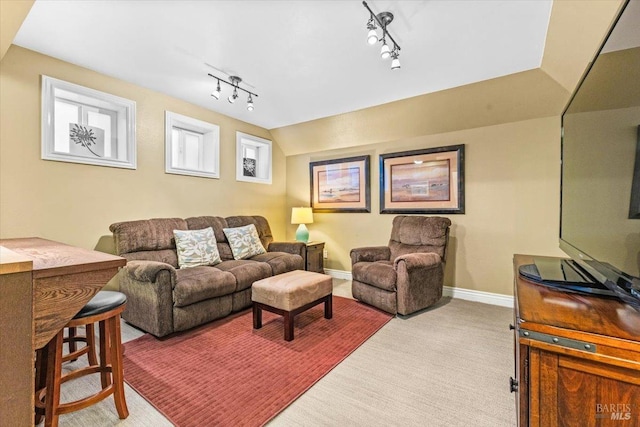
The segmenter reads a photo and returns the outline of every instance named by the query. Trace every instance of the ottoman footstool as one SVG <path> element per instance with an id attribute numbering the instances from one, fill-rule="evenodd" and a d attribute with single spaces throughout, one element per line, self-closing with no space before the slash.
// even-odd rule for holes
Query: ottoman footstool
<path id="1" fill-rule="evenodd" d="M 299 314 L 319 304 L 324 302 L 324 316 L 327 320 L 332 318 L 332 278 L 327 275 L 308 271 L 296 270 L 254 282 L 252 286 L 253 316 L 253 329 L 260 329 L 262 325 L 262 309 L 271 312 L 284 316 L 284 337 L 287 342 L 294 339 L 294 317 Z"/>

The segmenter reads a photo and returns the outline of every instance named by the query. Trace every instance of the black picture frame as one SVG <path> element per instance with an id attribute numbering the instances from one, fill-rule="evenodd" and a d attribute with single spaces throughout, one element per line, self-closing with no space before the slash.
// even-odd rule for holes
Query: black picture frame
<path id="1" fill-rule="evenodd" d="M 401 214 L 405 213 L 426 214 L 465 214 L 464 191 L 464 144 L 399 152 L 380 155 L 380 214 Z"/>
<path id="2" fill-rule="evenodd" d="M 371 213 L 370 155 L 359 156 L 319 161 L 309 162 L 310 184 L 310 202 L 313 212 L 322 213 Z"/>
<path id="3" fill-rule="evenodd" d="M 640 124 L 637 131 L 637 137 L 634 168 L 631 192 L 629 214 L 629 219 L 640 219 Z"/>

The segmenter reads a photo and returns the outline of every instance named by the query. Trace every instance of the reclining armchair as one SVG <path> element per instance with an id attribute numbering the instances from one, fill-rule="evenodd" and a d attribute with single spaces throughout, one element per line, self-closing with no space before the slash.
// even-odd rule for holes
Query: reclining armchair
<path id="1" fill-rule="evenodd" d="M 350 253 L 352 268 L 352 292 L 354 298 L 392 314 L 407 315 L 427 307 L 439 301 L 442 296 L 445 258 L 451 221 L 447 218 L 441 217 L 397 216 L 393 221 L 391 235 L 388 246 L 366 247 L 352 249 Z"/>

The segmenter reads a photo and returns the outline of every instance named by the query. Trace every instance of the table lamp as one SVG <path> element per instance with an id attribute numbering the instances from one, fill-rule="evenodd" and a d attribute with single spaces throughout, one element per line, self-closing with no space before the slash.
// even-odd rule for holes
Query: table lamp
<path id="1" fill-rule="evenodd" d="M 309 239 L 309 232 L 305 224 L 313 223 L 313 219 L 312 208 L 308 207 L 301 207 L 297 208 L 292 208 L 291 223 L 294 224 L 300 224 L 296 232 L 296 241 L 307 243 Z"/>

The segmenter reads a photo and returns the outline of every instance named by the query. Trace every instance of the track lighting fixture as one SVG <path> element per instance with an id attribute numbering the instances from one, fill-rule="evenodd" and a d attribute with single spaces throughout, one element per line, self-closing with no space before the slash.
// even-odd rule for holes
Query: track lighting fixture
<path id="1" fill-rule="evenodd" d="M 230 76 L 229 79 L 230 81 L 220 78 L 209 73 L 208 75 L 213 78 L 217 79 L 217 84 L 216 89 L 212 92 L 211 96 L 218 100 L 220 98 L 221 92 L 220 82 L 223 82 L 233 87 L 233 91 L 231 95 L 227 99 L 229 103 L 233 104 L 238 97 L 238 90 L 246 92 L 248 94 L 247 105 L 247 111 L 254 111 L 253 96 L 258 97 L 257 94 L 250 91 L 239 86 L 242 81 L 241 77 L 235 76 Z"/>
<path id="2" fill-rule="evenodd" d="M 383 12 L 376 14 L 370 9 L 366 1 L 362 1 L 364 7 L 369 11 L 370 15 L 367 25 L 368 32 L 367 41 L 370 45 L 374 45 L 376 42 L 381 41 L 382 45 L 380 52 L 382 59 L 392 58 L 391 70 L 400 69 L 400 62 L 398 58 L 401 48 L 396 42 L 387 30 L 387 26 L 393 21 L 394 15 L 390 12 Z M 382 35 L 380 39 L 376 30 L 378 25 L 382 31 Z M 387 43 L 387 37 L 392 43 L 392 49 Z"/>

